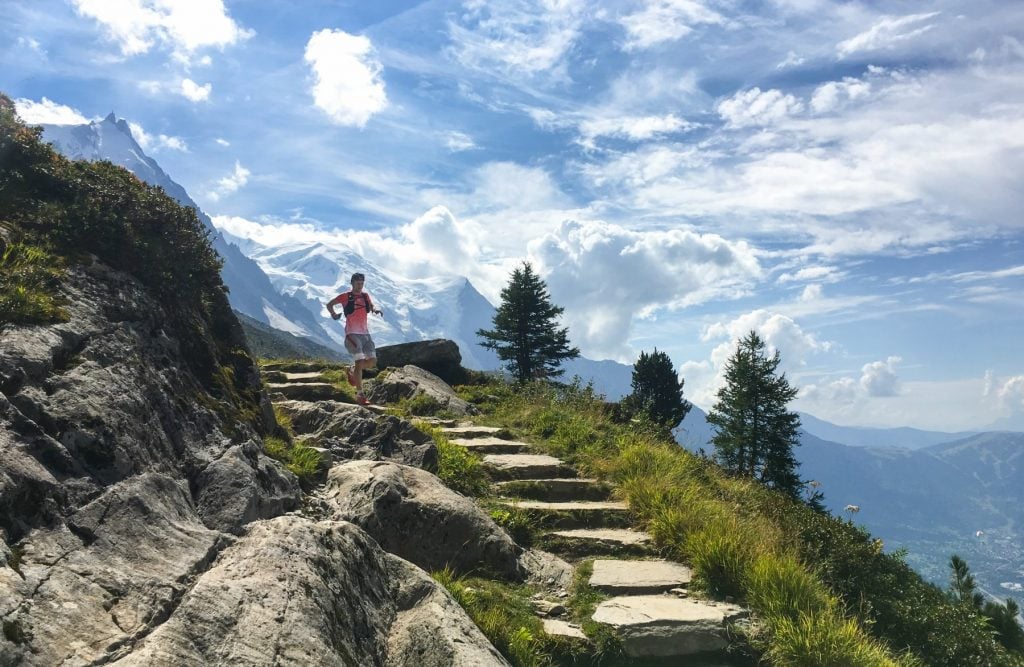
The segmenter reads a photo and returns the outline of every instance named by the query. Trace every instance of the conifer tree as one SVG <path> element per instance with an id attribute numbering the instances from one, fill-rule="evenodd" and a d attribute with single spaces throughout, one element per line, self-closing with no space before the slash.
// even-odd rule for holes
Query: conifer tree
<path id="1" fill-rule="evenodd" d="M 717 393 L 718 400 L 706 418 L 718 429 L 712 440 L 719 463 L 731 473 L 756 479 L 795 498 L 799 496 L 801 483 L 795 469 L 799 466 L 792 449 L 799 444 L 798 431 L 800 424 L 798 415 L 787 410 L 787 404 L 797 395 L 797 389 L 789 384 L 784 374 L 775 374 L 781 358 L 777 350 L 771 358 L 766 355 L 765 342 L 752 330 L 748 335 L 739 341 L 736 352 L 725 365 L 725 384 Z"/>
<path id="2" fill-rule="evenodd" d="M 569 345 L 567 328 L 558 328 L 556 319 L 565 309 L 552 304 L 545 282 L 534 272 L 529 262 L 525 262 L 514 270 L 508 284 L 501 292 L 501 303 L 493 319 L 494 330 L 479 329 L 476 334 L 483 339 L 482 346 L 495 351 L 518 381 L 525 381 L 533 378 L 556 377 L 565 372 L 558 368 L 564 360 L 579 357 L 579 349 Z"/>
<path id="3" fill-rule="evenodd" d="M 692 406 L 683 397 L 684 380 L 679 378 L 668 355 L 655 349 L 650 355 L 642 351 L 632 373 L 632 393 L 622 401 L 629 412 L 645 412 L 656 423 L 670 430 L 674 428 L 686 417 Z"/>

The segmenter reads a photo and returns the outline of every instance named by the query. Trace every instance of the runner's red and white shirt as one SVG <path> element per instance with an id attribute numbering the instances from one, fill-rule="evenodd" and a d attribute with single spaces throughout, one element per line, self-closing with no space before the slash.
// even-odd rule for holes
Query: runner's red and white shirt
<path id="1" fill-rule="evenodd" d="M 345 334 L 369 334 L 368 325 L 368 320 L 367 301 L 371 310 L 373 307 L 373 301 L 371 296 L 364 290 L 358 294 L 351 291 L 341 294 L 334 300 L 344 311 L 344 307 L 349 301 L 349 295 L 352 295 L 354 309 L 351 314 L 346 315 Z"/>

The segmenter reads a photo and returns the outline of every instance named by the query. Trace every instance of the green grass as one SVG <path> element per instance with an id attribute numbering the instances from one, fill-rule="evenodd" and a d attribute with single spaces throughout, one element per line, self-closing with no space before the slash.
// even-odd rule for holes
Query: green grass
<path id="1" fill-rule="evenodd" d="M 515 542 L 526 549 L 534 546 L 540 527 L 538 522 L 530 512 L 520 508 L 513 504 L 498 504 L 491 501 L 486 508 L 492 520 L 504 529 Z"/>
<path id="2" fill-rule="evenodd" d="M 62 306 L 63 300 L 60 296 L 59 281 L 64 272 L 62 260 L 38 246 L 18 242 L 6 244 L 0 239 L 0 324 L 11 323 L 22 325 L 60 322 L 68 320 L 68 314 Z"/>
<path id="3" fill-rule="evenodd" d="M 484 497 L 490 494 L 490 482 L 482 466 L 480 457 L 460 446 L 452 443 L 439 428 L 423 423 L 416 423 L 417 428 L 431 437 L 438 446 L 438 476 L 446 486 L 464 495 L 475 497 Z"/>
<path id="4" fill-rule="evenodd" d="M 298 477 L 304 488 L 308 488 L 314 479 L 320 462 L 320 453 L 315 449 L 300 442 L 290 443 L 283 438 L 268 435 L 264 440 L 264 449 L 268 455 L 284 464 L 287 469 Z"/>

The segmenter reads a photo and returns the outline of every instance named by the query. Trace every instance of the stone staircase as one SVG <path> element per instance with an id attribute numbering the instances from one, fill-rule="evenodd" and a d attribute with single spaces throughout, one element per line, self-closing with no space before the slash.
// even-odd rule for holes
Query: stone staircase
<path id="1" fill-rule="evenodd" d="M 534 523 L 542 528 L 538 546 L 573 562 L 594 561 L 589 583 L 592 588 L 610 597 L 598 605 L 592 620 L 612 626 L 621 639 L 626 656 L 640 661 L 686 659 L 686 664 L 729 664 L 724 651 L 728 644 L 727 626 L 747 616 L 746 610 L 733 604 L 690 598 L 689 589 L 692 573 L 686 565 L 657 559 L 650 535 L 632 528 L 633 518 L 626 503 L 614 499 L 614 487 L 606 482 L 578 477 L 574 468 L 557 458 L 532 452 L 530 444 L 505 439 L 506 430 L 490 427 L 464 425 L 442 428 L 452 442 L 481 455 L 500 504 L 529 514 Z M 544 628 L 549 634 L 580 639 L 586 639 L 579 627 L 556 617 L 544 617 Z"/>

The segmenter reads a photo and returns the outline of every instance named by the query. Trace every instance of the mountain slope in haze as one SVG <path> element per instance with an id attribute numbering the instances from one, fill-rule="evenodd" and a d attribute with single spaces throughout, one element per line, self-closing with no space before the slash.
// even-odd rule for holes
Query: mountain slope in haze
<path id="1" fill-rule="evenodd" d="M 238 311 L 234 312 L 241 324 L 251 352 L 257 359 L 286 359 L 346 361 L 348 356 L 336 350 L 317 344 L 308 338 L 293 335 L 256 320 Z"/>
<path id="2" fill-rule="evenodd" d="M 821 439 L 852 446 L 871 447 L 899 447 L 909 449 L 918 449 L 969 437 L 978 433 L 973 431 L 951 433 L 947 432 L 929 431 L 907 427 L 895 428 L 876 428 L 840 426 L 817 418 L 807 413 L 799 413 L 803 430 Z"/>
<path id="3" fill-rule="evenodd" d="M 211 220 L 196 204 L 181 185 L 172 180 L 155 160 L 146 155 L 134 138 L 127 122 L 111 113 L 105 119 L 82 125 L 43 125 L 43 139 L 70 159 L 107 160 L 125 168 L 147 183 L 161 187 L 170 196 L 183 205 L 195 208 L 198 216 L 210 233 L 212 245 L 224 261 L 222 279 L 229 289 L 229 300 L 233 308 L 257 320 L 298 335 L 308 336 L 321 344 L 335 346 L 334 342 L 322 332 L 317 322 L 302 305 L 276 291 L 267 277 L 258 266 L 225 238 L 213 225 Z"/>

